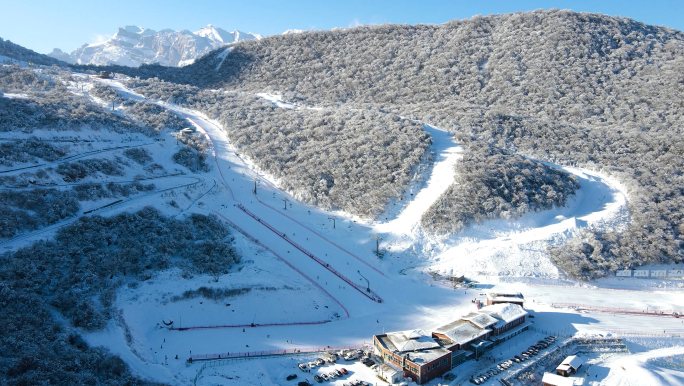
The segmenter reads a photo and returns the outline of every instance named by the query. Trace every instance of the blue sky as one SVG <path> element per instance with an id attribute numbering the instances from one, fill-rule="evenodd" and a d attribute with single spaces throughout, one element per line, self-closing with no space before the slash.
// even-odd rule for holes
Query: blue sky
<path id="1" fill-rule="evenodd" d="M 410 1 L 405 0 L 383 1 L 362 0 L 312 1 L 285 0 L 277 1 L 244 0 L 238 1 L 226 0 L 220 1 L 198 0 L 191 1 L 173 0 L 69 0 L 0 0 L 1 19 L 0 26 L 0 37 L 42 53 L 47 53 L 57 47 L 69 52 L 86 43 L 93 43 L 109 37 L 121 26 L 136 25 L 157 30 L 166 28 L 196 30 L 210 23 L 228 30 L 235 29 L 267 35 L 278 34 L 288 29 L 327 29 L 364 24 L 395 23 L 441 23 L 454 19 L 468 18 L 478 14 L 484 15 L 528 10 L 556 8 L 624 16 L 653 25 L 665 25 L 680 30 L 684 29 L 684 0 L 631 0 L 557 1 L 523 0 L 516 1 L 460 0 L 442 1 L 432 0 Z"/>

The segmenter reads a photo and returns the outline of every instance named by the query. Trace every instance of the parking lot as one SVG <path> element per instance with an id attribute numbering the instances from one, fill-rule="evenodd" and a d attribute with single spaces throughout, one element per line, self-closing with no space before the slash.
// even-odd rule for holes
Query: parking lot
<path id="1" fill-rule="evenodd" d="M 550 350 L 559 343 L 557 339 L 545 348 L 538 349 L 536 355 L 530 354 L 526 354 L 527 358 L 521 354 L 529 350 L 530 346 L 537 345 L 539 340 L 543 340 L 549 336 L 531 331 L 527 331 L 495 347 L 476 360 L 471 360 L 462 364 L 451 371 L 456 376 L 454 384 L 471 384 L 500 385 L 499 379 L 505 378 L 512 372 L 527 366 L 534 361 L 545 352 Z M 506 362 L 508 366 L 499 366 Z M 520 359 L 515 361 L 517 355 Z"/>
<path id="2" fill-rule="evenodd" d="M 299 377 L 310 380 L 311 384 L 327 384 L 339 386 L 347 386 L 387 384 L 378 378 L 374 370 L 362 363 L 363 356 L 358 356 L 351 360 L 346 360 L 339 355 L 334 363 L 325 360 L 322 365 L 320 360 L 316 364 L 316 359 L 324 359 L 324 356 L 312 356 L 308 358 L 302 357 L 298 363 L 306 366 L 304 371 L 298 365 L 297 369 Z M 348 374 L 342 374 L 345 370 Z"/>

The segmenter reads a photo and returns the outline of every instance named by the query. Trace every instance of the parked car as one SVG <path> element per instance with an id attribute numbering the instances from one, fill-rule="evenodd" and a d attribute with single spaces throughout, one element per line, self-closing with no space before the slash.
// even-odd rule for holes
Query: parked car
<path id="1" fill-rule="evenodd" d="M 359 356 L 358 353 L 354 352 L 350 352 L 343 358 L 348 361 L 356 359 Z"/>
<path id="2" fill-rule="evenodd" d="M 348 373 L 348 372 L 345 368 L 342 368 L 339 370 L 342 374 L 347 375 Z"/>
<path id="3" fill-rule="evenodd" d="M 341 371 L 336 369 L 333 370 L 337 376 L 338 377 L 342 377 L 343 375 Z"/>
<path id="4" fill-rule="evenodd" d="M 333 371 L 331 371 L 328 375 L 329 378 L 332 379 L 336 378 L 338 377 L 336 373 Z"/>
<path id="5" fill-rule="evenodd" d="M 367 367 L 370 367 L 374 365 L 376 363 L 372 360 L 370 360 L 364 363 Z"/>
<path id="6" fill-rule="evenodd" d="M 318 366 L 317 365 L 315 362 L 310 362 L 307 364 L 310 369 L 312 369 Z"/>
<path id="7" fill-rule="evenodd" d="M 311 383 L 307 380 L 302 381 L 298 382 L 298 386 L 311 386 Z"/>
<path id="8" fill-rule="evenodd" d="M 321 366 L 325 364 L 325 360 L 321 358 L 316 358 L 314 362 L 319 366 Z"/>
<path id="9" fill-rule="evenodd" d="M 327 361 L 331 363 L 335 363 L 338 359 L 338 355 L 332 352 L 328 352 Z"/>
<path id="10" fill-rule="evenodd" d="M 329 380 L 329 376 L 328 378 L 327 374 L 324 373 L 320 375 L 323 380 L 327 381 Z"/>
<path id="11" fill-rule="evenodd" d="M 285 379 L 289 381 L 297 378 L 297 375 L 295 374 L 290 374 L 292 375 L 288 375 Z"/>
<path id="12" fill-rule="evenodd" d="M 299 370 L 306 371 L 307 369 L 307 365 L 303 363 L 298 363 L 298 365 L 297 366 L 301 369 Z"/>
<path id="13" fill-rule="evenodd" d="M 323 378 L 318 375 L 314 375 L 314 380 L 319 383 L 322 383 L 323 382 Z"/>

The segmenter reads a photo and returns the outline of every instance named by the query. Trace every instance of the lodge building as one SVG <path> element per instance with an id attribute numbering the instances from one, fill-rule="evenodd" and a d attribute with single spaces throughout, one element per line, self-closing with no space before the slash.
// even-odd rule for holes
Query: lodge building
<path id="1" fill-rule="evenodd" d="M 520 293 L 494 293 L 492 292 L 487 294 L 487 298 L 486 303 L 488 306 L 491 305 L 507 303 L 512 303 L 520 305 L 522 308 L 524 305 L 524 296 Z"/>
<path id="2" fill-rule="evenodd" d="M 423 384 L 449 371 L 469 359 L 478 357 L 496 345 L 528 329 L 526 321 L 527 313 L 519 304 L 504 303 L 485 307 L 429 332 L 421 329 L 388 333 L 373 336 L 374 354 L 386 364 L 419 384 Z"/>

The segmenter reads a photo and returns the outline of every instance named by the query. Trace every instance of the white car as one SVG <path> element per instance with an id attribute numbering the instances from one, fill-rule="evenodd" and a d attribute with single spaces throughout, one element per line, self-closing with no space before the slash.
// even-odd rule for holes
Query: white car
<path id="1" fill-rule="evenodd" d="M 356 359 L 358 357 L 358 353 L 354 352 L 350 352 L 345 356 L 345 360 L 349 361 L 352 360 Z"/>
<path id="2" fill-rule="evenodd" d="M 318 365 L 314 362 L 310 362 L 307 364 L 310 369 L 316 368 L 317 366 Z"/>

